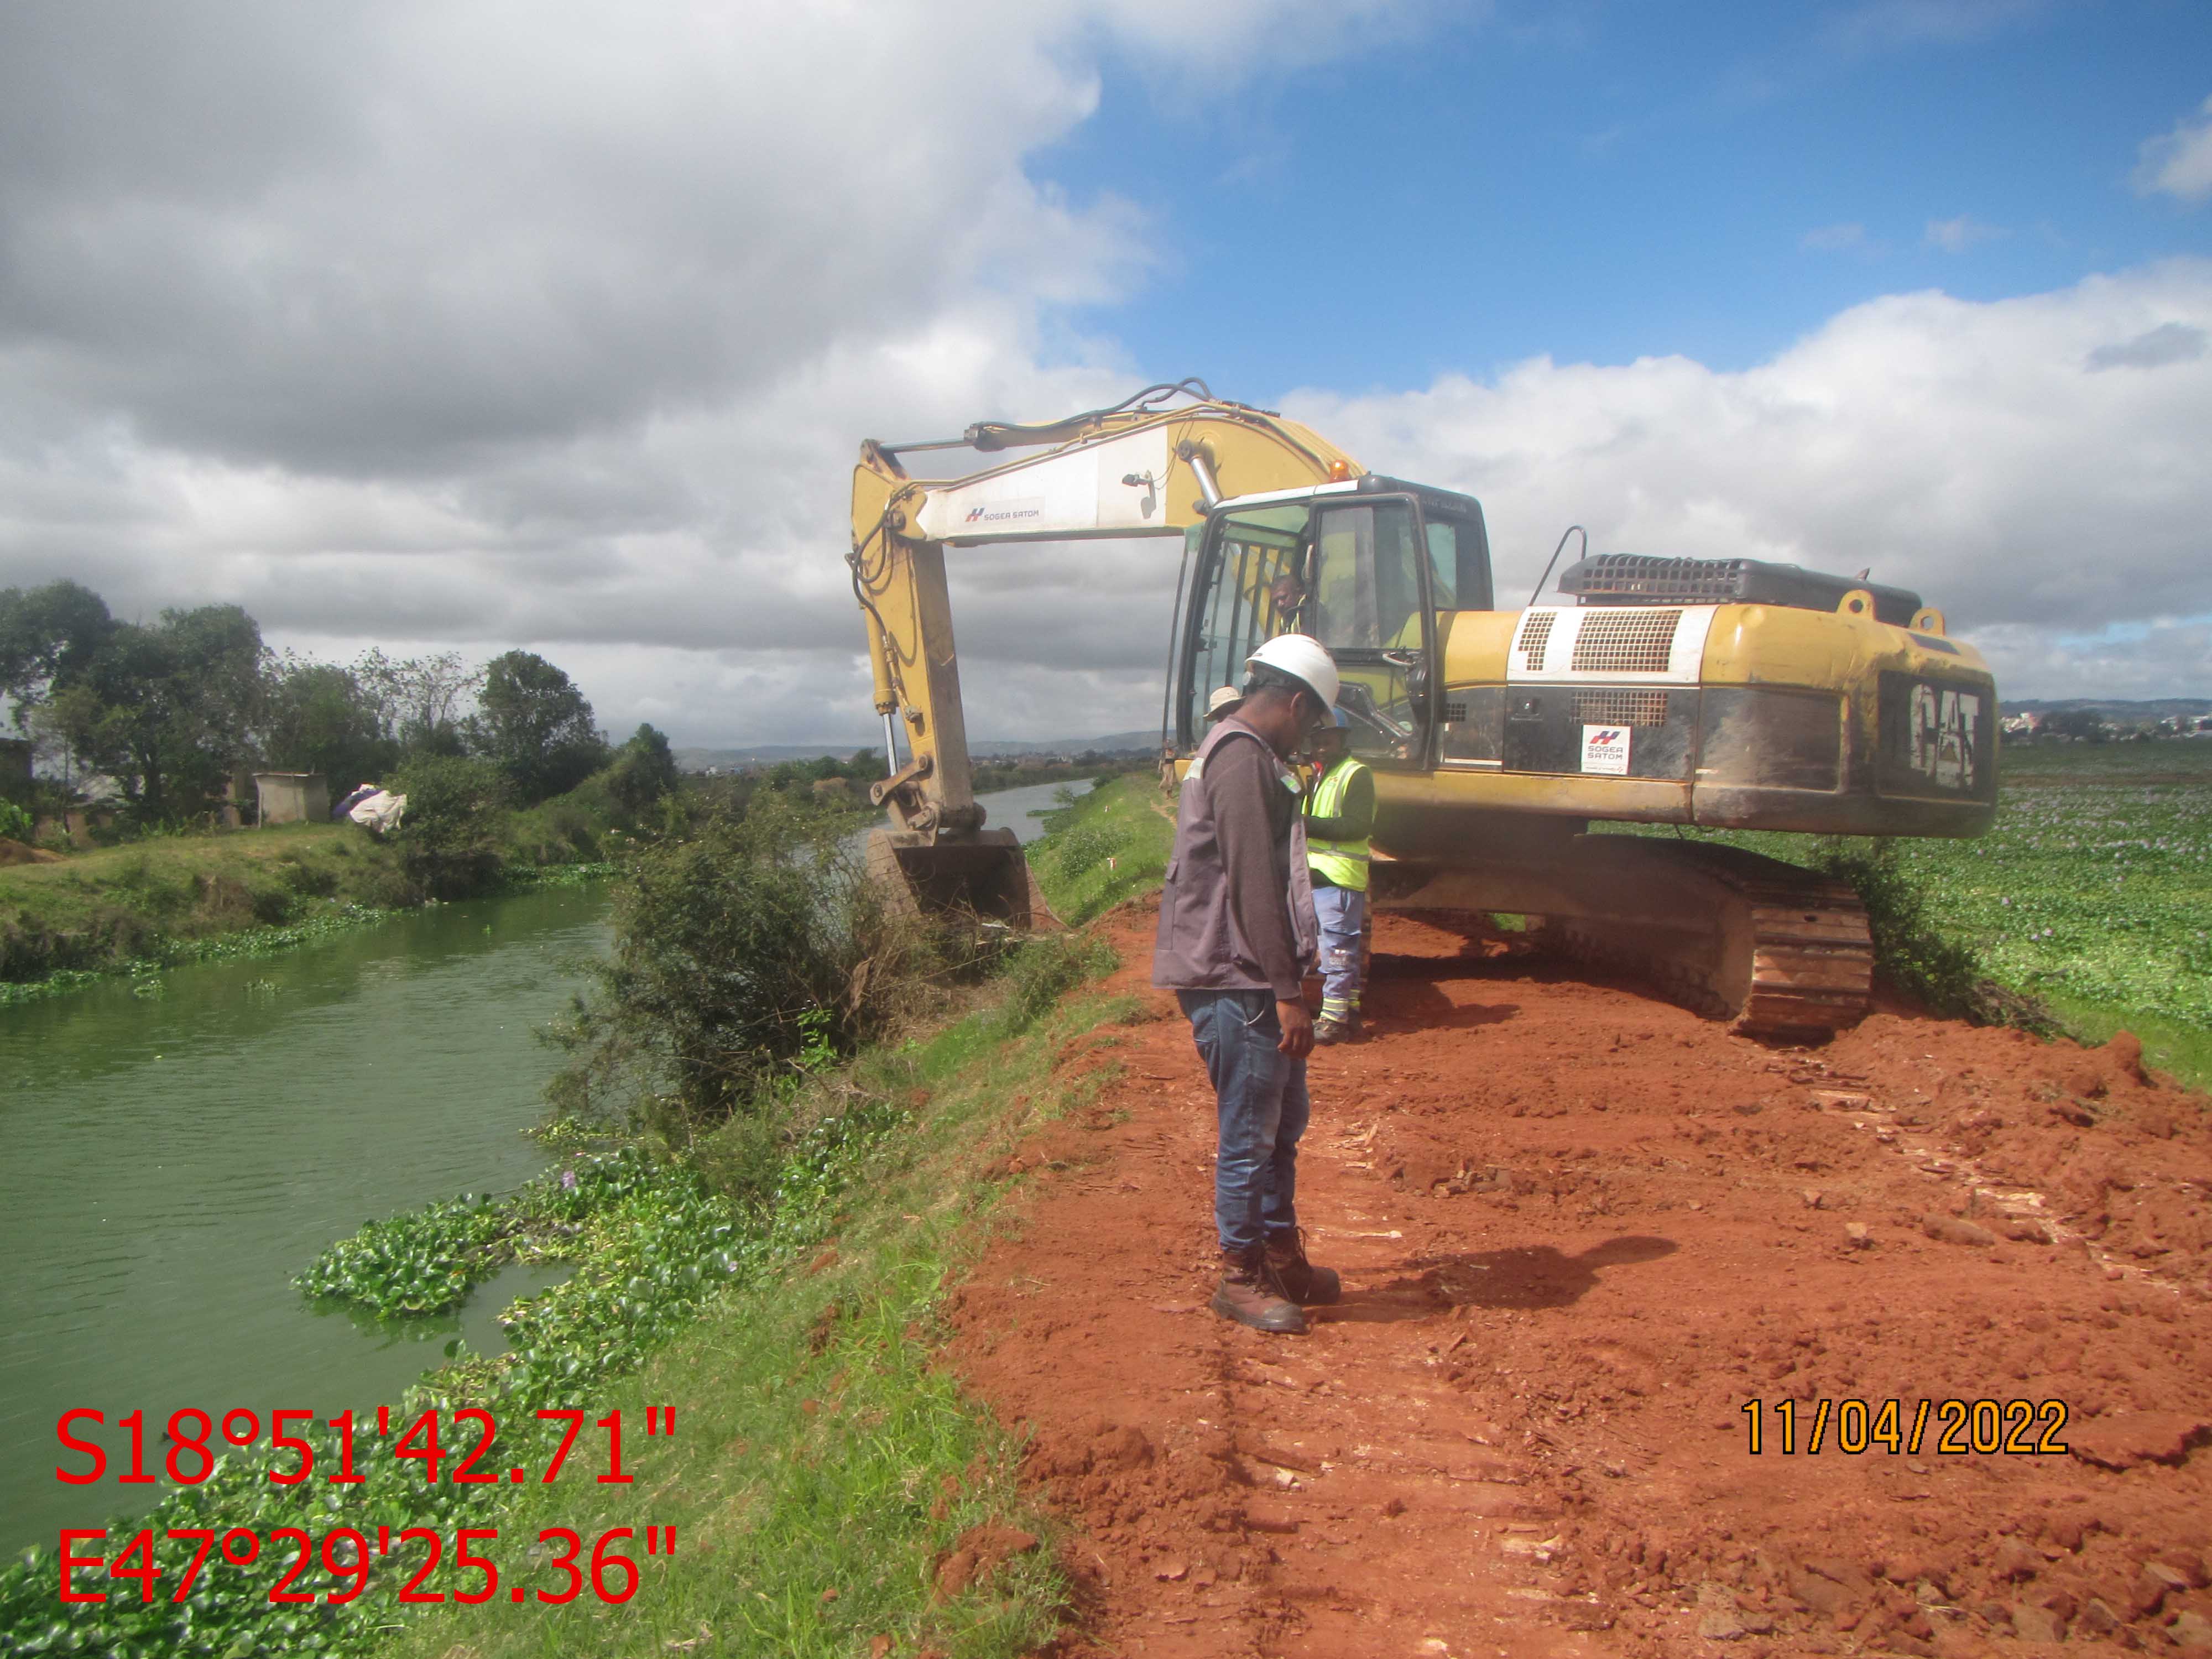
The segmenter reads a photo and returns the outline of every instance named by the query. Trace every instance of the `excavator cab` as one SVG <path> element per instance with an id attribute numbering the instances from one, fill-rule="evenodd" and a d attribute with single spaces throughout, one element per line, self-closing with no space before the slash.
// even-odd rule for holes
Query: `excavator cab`
<path id="1" fill-rule="evenodd" d="M 1242 684 L 1245 659 L 1264 640 L 1290 631 L 1319 639 L 1337 661 L 1352 748 L 1369 765 L 1413 771 L 1432 765 L 1437 727 L 1444 713 L 1434 696 L 1441 654 L 1454 612 L 1492 604 L 1488 544 L 1480 506 L 1472 498 L 1369 474 L 1355 480 L 1221 501 L 1206 516 L 1178 630 L 1179 744 L 1187 750 L 1203 737 L 1204 707 L 1216 687 Z"/>

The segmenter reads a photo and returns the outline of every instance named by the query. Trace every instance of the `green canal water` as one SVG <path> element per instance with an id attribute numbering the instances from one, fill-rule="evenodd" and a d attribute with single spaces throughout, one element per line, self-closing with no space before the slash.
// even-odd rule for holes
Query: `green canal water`
<path id="1" fill-rule="evenodd" d="M 159 997 L 141 997 L 123 980 L 0 1012 L 0 1551 L 12 1551 L 150 1506 L 161 1487 L 114 1484 L 125 1438 L 111 1432 L 108 1479 L 82 1488 L 58 1482 L 57 1420 L 72 1408 L 145 1413 L 149 1471 L 159 1462 L 159 1426 L 180 1407 L 210 1412 L 311 1408 L 319 1416 L 395 1400 L 457 1335 L 483 1353 L 503 1349 L 495 1316 L 512 1299 L 554 1281 L 557 1270 L 515 1269 L 478 1291 L 457 1317 L 393 1327 L 309 1308 L 289 1282 L 326 1245 L 371 1219 L 460 1193 L 512 1189 L 550 1161 L 521 1131 L 542 1117 L 542 1090 L 559 1056 L 537 1039 L 608 944 L 604 889 L 572 887 L 434 908 L 254 962 L 202 963 L 163 973 Z M 985 796 L 992 820 L 1032 839 L 1055 791 L 1048 786 Z"/>
<path id="2" fill-rule="evenodd" d="M 319 1415 L 397 1397 L 458 1334 L 486 1352 L 503 1346 L 493 1315 L 548 1277 L 480 1290 L 459 1319 L 386 1328 L 310 1310 L 289 1280 L 328 1243 L 369 1219 L 466 1190 L 510 1189 L 544 1165 L 547 1155 L 519 1132 L 543 1115 L 540 1091 L 557 1058 L 535 1038 L 606 940 L 603 890 L 571 888 L 439 908 L 257 962 L 194 965 L 162 975 L 157 1000 L 117 981 L 0 1013 L 0 1547 L 12 1550 L 153 1501 L 148 1486 L 65 1486 L 55 1480 L 58 1416 L 80 1406 L 165 1425 L 172 1410 L 312 1408 Z"/>

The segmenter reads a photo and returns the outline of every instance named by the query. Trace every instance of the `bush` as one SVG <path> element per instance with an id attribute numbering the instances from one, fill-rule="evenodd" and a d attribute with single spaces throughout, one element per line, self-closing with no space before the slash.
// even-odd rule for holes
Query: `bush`
<path id="1" fill-rule="evenodd" d="M 1991 975 L 1976 949 L 1959 938 L 1945 935 L 1928 909 L 1925 896 L 1905 866 L 1899 842 L 1832 837 L 1821 840 L 1817 862 L 1820 868 L 1851 884 L 1866 906 L 1878 969 L 1890 981 L 1936 1012 L 1985 1024 L 2010 1024 L 2045 1036 L 2055 1033 L 2057 1022 L 2038 1001 L 2006 988 Z"/>
<path id="2" fill-rule="evenodd" d="M 999 1030 L 1008 1036 L 1024 1033 L 1054 1006 L 1064 994 L 1086 981 L 1110 971 L 1115 962 L 1110 947 L 1103 940 L 1083 933 L 1066 933 L 1034 936 L 1014 948 L 1006 972 L 1011 988 L 995 1018 Z"/>
<path id="3" fill-rule="evenodd" d="M 33 823 L 30 815 L 26 810 L 11 801 L 0 799 L 0 838 L 28 842 L 33 832 Z"/>
<path id="4" fill-rule="evenodd" d="M 408 763 L 393 781 L 393 791 L 407 797 L 407 811 L 398 836 L 406 872 L 430 896 L 443 899 L 465 898 L 495 884 L 505 864 L 501 851 L 505 792 L 501 773 L 488 762 L 470 758 L 423 755 Z"/>
<path id="5" fill-rule="evenodd" d="M 939 957 L 926 931 L 895 914 L 887 896 L 866 881 L 828 816 L 769 792 L 761 792 L 743 817 L 708 816 L 685 838 L 650 846 L 626 869 L 614 892 L 615 952 L 597 971 L 597 995 L 580 1000 L 556 1038 L 574 1058 L 550 1089 L 556 1110 L 568 1115 L 629 1118 L 683 1145 L 731 1118 L 768 1109 L 786 1096 L 788 1083 L 880 1034 L 908 1008 Z"/>
<path id="6" fill-rule="evenodd" d="M 614 760 L 599 775 L 611 798 L 633 813 L 641 812 L 678 787 L 679 774 L 668 738 L 649 724 L 641 724 L 635 734 L 617 750 Z"/>

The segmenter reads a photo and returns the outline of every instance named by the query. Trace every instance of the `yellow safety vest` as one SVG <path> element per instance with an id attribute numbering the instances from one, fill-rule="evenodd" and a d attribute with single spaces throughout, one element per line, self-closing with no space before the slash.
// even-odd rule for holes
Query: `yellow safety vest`
<path id="1" fill-rule="evenodd" d="M 1365 837 L 1354 841 L 1327 841 L 1308 835 L 1309 866 L 1339 888 L 1364 891 L 1369 887 L 1370 842 Z M 1307 817 L 1333 817 L 1339 814 L 1352 777 L 1367 769 L 1355 759 L 1346 757 L 1318 781 L 1310 794 L 1305 810 Z"/>

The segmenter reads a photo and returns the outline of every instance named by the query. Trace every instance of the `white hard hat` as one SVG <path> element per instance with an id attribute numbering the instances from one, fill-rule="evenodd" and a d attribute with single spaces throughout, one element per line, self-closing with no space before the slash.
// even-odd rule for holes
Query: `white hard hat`
<path id="1" fill-rule="evenodd" d="M 1316 640 L 1301 634 L 1285 634 L 1268 640 L 1246 659 L 1247 666 L 1263 665 L 1299 681 L 1333 709 L 1340 686 L 1338 669 L 1328 651 Z"/>

